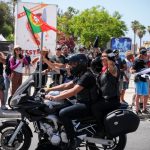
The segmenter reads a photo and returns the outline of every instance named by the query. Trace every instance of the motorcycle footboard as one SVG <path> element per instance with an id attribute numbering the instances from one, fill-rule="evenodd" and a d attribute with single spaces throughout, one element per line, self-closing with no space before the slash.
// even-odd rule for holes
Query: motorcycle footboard
<path id="1" fill-rule="evenodd" d="M 87 137 L 85 137 L 84 140 L 86 142 L 98 144 L 105 145 L 112 145 L 113 143 L 113 141 L 111 140 L 107 140 L 99 138 Z"/>

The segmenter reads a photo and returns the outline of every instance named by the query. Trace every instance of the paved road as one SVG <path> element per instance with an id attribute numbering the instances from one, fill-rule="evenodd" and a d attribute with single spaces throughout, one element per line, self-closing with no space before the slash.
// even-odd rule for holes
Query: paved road
<path id="1" fill-rule="evenodd" d="M 137 131 L 133 133 L 129 134 L 128 133 L 128 138 L 127 145 L 125 149 L 126 150 L 150 150 L 150 120 L 144 120 L 146 121 L 142 121 L 141 120 L 140 125 Z"/>

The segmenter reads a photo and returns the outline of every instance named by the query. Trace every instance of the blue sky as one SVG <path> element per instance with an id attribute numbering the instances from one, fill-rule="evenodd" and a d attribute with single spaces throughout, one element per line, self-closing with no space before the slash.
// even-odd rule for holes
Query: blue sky
<path id="1" fill-rule="evenodd" d="M 150 26 L 150 0 L 21 0 L 24 2 L 42 2 L 50 4 L 57 4 L 59 8 L 65 11 L 69 6 L 71 6 L 81 11 L 87 8 L 91 8 L 93 6 L 99 5 L 103 6 L 111 15 L 114 11 L 118 11 L 122 16 L 122 20 L 125 21 L 126 24 L 129 30 L 127 34 L 125 35 L 131 38 L 133 38 L 133 33 L 131 27 L 131 21 L 137 20 L 142 24 L 147 27 L 148 26 Z M 147 32 L 143 39 L 143 41 L 147 41 L 150 40 L 150 36 L 148 32 Z M 137 37 L 137 41 L 139 44 L 139 41 Z"/>

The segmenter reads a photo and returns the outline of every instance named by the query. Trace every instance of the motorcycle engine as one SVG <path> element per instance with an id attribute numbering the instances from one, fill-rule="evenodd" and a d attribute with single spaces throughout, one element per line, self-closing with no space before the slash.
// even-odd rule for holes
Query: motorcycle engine
<path id="1" fill-rule="evenodd" d="M 52 145 L 53 144 L 55 146 L 59 145 L 61 141 L 61 139 L 60 135 L 58 131 L 56 132 L 55 128 L 52 127 L 54 126 L 52 126 L 47 123 L 43 123 L 41 122 L 40 124 L 41 128 L 44 132 L 45 133 L 50 137 L 48 138 Z"/>

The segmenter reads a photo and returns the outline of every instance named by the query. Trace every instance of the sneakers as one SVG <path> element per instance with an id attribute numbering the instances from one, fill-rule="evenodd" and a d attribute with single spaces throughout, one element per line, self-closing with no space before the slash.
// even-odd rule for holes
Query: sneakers
<path id="1" fill-rule="evenodd" d="M 141 110 L 137 110 L 139 111 L 136 111 L 137 116 L 138 115 L 142 114 Z"/>
<path id="2" fill-rule="evenodd" d="M 3 110 L 8 110 L 8 108 L 4 105 L 2 105 L 1 108 Z"/>

